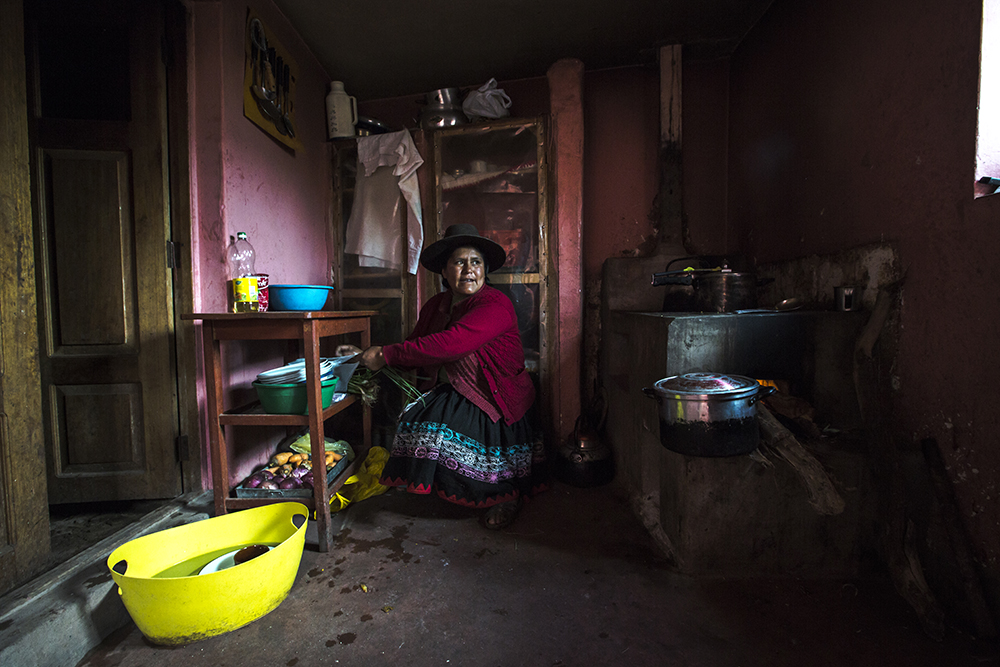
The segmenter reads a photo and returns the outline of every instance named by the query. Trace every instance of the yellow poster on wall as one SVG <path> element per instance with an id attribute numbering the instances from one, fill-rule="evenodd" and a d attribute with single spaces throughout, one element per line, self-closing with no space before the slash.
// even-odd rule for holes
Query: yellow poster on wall
<path id="1" fill-rule="evenodd" d="M 248 8 L 245 41 L 245 68 L 243 88 L 244 115 L 268 134 L 283 144 L 294 150 L 302 148 L 295 123 L 295 84 L 298 74 L 296 65 L 282 45 L 268 32 L 260 19 Z"/>

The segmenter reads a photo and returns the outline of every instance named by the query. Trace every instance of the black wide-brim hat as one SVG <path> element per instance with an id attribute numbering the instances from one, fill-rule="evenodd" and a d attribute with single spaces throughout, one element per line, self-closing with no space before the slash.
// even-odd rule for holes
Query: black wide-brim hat
<path id="1" fill-rule="evenodd" d="M 422 252 L 420 258 L 420 264 L 433 273 L 441 273 L 452 253 L 458 247 L 474 247 L 482 253 L 487 265 L 487 272 L 495 271 L 504 265 L 506 257 L 506 251 L 501 245 L 490 239 L 480 235 L 475 226 L 470 224 L 455 224 L 450 226 L 445 230 L 444 237 L 428 246 Z"/>

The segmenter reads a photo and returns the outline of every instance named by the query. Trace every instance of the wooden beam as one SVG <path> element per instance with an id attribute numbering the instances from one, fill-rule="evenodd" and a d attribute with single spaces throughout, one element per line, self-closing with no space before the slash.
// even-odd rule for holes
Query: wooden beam
<path id="1" fill-rule="evenodd" d="M 676 144 L 679 149 L 681 143 L 681 124 L 682 108 L 681 104 L 682 82 L 682 49 L 681 45 L 662 46 L 659 51 L 661 143 L 667 143 Z"/>
<path id="2" fill-rule="evenodd" d="M 554 184 L 551 247 L 556 278 L 555 293 L 550 322 L 555 332 L 549 353 L 551 368 L 551 394 L 549 402 L 556 446 L 567 440 L 572 434 L 581 406 L 583 296 L 582 215 L 583 151 L 584 129 L 582 94 L 583 90 L 583 63 L 575 59 L 564 59 L 556 62 L 547 73 L 550 93 L 551 129 L 550 156 Z"/>

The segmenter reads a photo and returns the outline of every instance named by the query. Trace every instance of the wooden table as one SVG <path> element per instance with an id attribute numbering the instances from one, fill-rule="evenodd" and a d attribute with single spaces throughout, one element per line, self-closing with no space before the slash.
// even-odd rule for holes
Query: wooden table
<path id="1" fill-rule="evenodd" d="M 290 498 L 235 498 L 231 495 L 228 454 L 223 426 L 234 425 L 253 426 L 276 425 L 309 427 L 313 461 L 323 461 L 325 449 L 324 420 L 360 401 L 352 394 L 321 411 L 320 340 L 327 337 L 360 332 L 362 350 L 370 345 L 370 319 L 378 311 L 314 311 L 278 312 L 261 313 L 198 313 L 183 315 L 181 319 L 202 321 L 210 447 L 216 516 L 221 515 L 232 509 L 242 509 L 269 503 L 286 501 Z M 219 341 L 246 340 L 283 340 L 299 341 L 305 362 L 308 408 L 308 415 L 265 414 L 257 402 L 226 411 L 223 404 L 223 380 Z M 330 498 L 363 462 L 371 445 L 371 410 L 363 404 L 363 445 L 355 448 L 355 459 L 329 484 L 315 483 L 313 498 L 291 498 L 316 511 L 319 551 L 328 551 L 333 539 L 329 507 Z M 315 479 L 322 480 L 326 471 Z"/>

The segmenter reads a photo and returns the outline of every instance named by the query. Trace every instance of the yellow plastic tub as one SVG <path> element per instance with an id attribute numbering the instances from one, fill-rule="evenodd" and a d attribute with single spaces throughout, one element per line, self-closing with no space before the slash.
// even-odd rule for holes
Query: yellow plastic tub
<path id="1" fill-rule="evenodd" d="M 121 545 L 111 553 L 107 562 L 125 607 L 142 633 L 152 642 L 165 645 L 182 645 L 237 629 L 269 613 L 286 598 L 294 581 L 302 557 L 308 514 L 307 506 L 296 502 L 282 502 L 228 514 L 146 535 Z M 267 545 L 271 550 L 246 562 L 202 574 L 203 568 L 214 569 L 226 555 L 247 546 L 257 544 Z"/>

